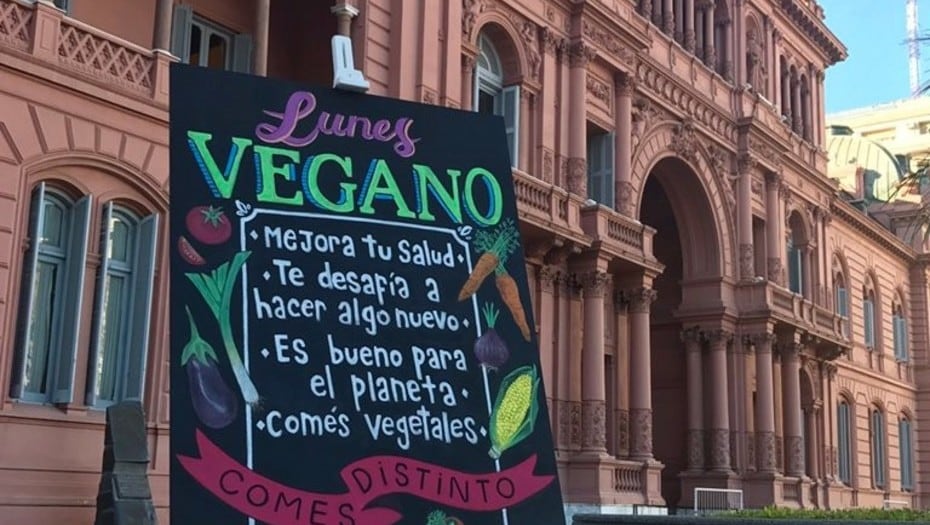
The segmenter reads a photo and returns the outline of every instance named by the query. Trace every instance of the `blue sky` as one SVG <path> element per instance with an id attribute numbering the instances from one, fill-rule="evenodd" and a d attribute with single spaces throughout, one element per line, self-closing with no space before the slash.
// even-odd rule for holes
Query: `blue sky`
<path id="1" fill-rule="evenodd" d="M 849 56 L 846 60 L 829 68 L 826 73 L 825 97 L 826 111 L 829 113 L 906 98 L 909 94 L 908 59 L 906 43 L 906 19 L 905 0 L 819 0 L 826 13 L 825 22 L 847 47 Z M 930 34 L 930 0 L 918 0 L 918 9 L 921 33 Z M 921 47 L 921 82 L 930 81 L 930 41 Z"/>

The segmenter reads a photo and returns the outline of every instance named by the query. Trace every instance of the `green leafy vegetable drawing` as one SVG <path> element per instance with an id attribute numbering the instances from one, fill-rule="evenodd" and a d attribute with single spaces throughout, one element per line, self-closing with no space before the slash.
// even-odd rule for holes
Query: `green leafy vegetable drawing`
<path id="1" fill-rule="evenodd" d="M 218 322 L 223 343 L 237 382 L 245 402 L 252 406 L 258 405 L 259 395 L 245 368 L 233 337 L 230 316 L 231 301 L 236 279 L 241 269 L 252 252 L 244 251 L 236 254 L 231 261 L 221 265 L 209 273 L 185 273 L 198 290 Z"/>

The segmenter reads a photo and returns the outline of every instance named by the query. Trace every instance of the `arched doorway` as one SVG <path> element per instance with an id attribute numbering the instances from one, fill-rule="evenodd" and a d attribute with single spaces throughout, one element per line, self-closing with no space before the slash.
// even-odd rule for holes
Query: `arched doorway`
<path id="1" fill-rule="evenodd" d="M 640 221 L 656 229 L 653 248 L 655 257 L 665 266 L 664 272 L 654 280 L 653 286 L 657 293 L 657 298 L 651 309 L 650 343 L 652 354 L 651 383 L 652 387 L 654 455 L 664 466 L 662 477 L 662 496 L 671 508 L 678 506 L 682 496 L 680 475 L 688 466 L 688 389 L 684 346 L 681 337 L 683 327 L 682 314 L 699 314 L 702 305 L 718 313 L 719 293 L 708 293 L 707 282 L 718 282 L 722 273 L 721 248 L 714 212 L 700 179 L 691 167 L 680 158 L 668 157 L 659 161 L 647 175 L 640 208 Z"/>

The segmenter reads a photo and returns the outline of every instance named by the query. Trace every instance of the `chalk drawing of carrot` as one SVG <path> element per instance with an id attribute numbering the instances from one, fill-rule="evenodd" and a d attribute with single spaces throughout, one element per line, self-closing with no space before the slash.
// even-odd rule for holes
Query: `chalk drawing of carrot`
<path id="1" fill-rule="evenodd" d="M 495 283 L 502 301 L 509 310 L 514 321 L 526 341 L 531 341 L 531 334 L 527 318 L 519 293 L 519 289 L 515 280 L 501 265 L 496 272 Z"/>
<path id="2" fill-rule="evenodd" d="M 498 268 L 502 268 L 508 258 L 516 249 L 519 245 L 519 234 L 511 219 L 501 223 L 494 231 L 482 230 L 476 233 L 474 243 L 476 250 L 483 253 L 477 261 L 474 268 L 458 294 L 458 300 L 463 301 L 472 297 L 477 291 L 486 279 L 490 275 Z"/>

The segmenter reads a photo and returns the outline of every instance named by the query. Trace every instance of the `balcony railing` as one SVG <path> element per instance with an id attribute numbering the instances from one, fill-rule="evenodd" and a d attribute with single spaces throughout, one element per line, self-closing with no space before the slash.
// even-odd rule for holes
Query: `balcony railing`
<path id="1" fill-rule="evenodd" d="M 4 52 L 29 56 L 43 66 L 54 68 L 74 78 L 98 84 L 115 91 L 166 107 L 168 99 L 168 64 L 175 59 L 165 52 L 150 50 L 119 38 L 69 17 L 49 3 L 42 2 L 26 3 L 19 0 L 0 0 L 0 53 Z M 69 79 L 65 78 L 62 82 L 67 84 Z"/>
<path id="2" fill-rule="evenodd" d="M 737 298 L 740 310 L 748 314 L 768 312 L 774 317 L 803 329 L 812 334 L 837 342 L 848 342 L 843 318 L 832 311 L 782 287 L 767 281 L 741 284 L 738 291 Z"/>

